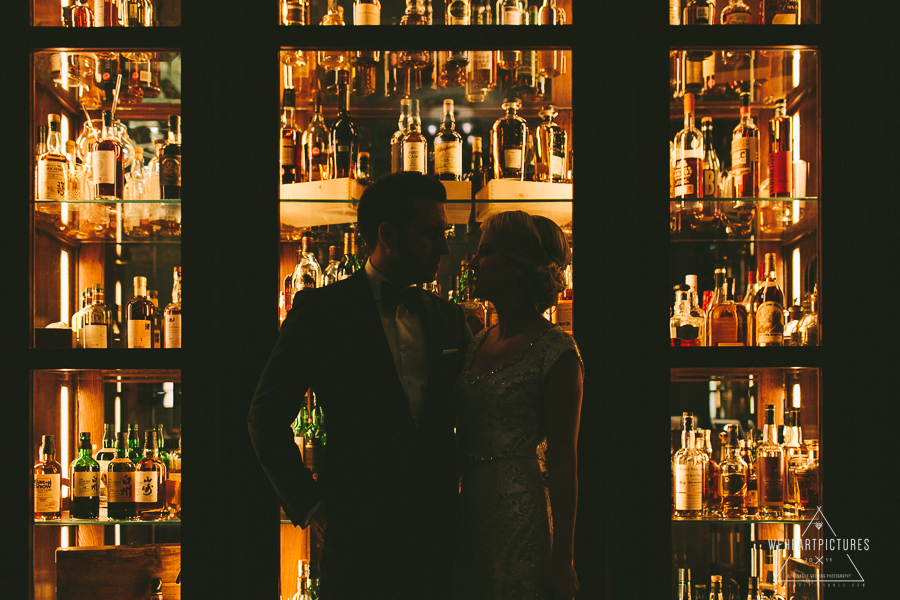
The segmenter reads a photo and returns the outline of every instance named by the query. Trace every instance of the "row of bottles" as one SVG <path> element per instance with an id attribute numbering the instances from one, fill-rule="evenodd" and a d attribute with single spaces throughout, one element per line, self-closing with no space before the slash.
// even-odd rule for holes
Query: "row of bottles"
<path id="1" fill-rule="evenodd" d="M 128 433 L 118 432 L 113 436 L 113 426 L 105 423 L 102 448 L 92 455 L 91 432 L 80 432 L 77 456 L 68 467 L 68 496 L 69 518 L 91 520 L 105 519 L 116 520 L 181 518 L 181 440 L 177 451 L 167 452 L 162 445 L 164 439 L 161 425 L 157 425 L 146 431 L 144 445 L 141 451 L 137 424 L 130 424 Z M 58 520 L 63 518 L 64 485 L 62 467 L 56 460 L 55 435 L 43 435 L 39 452 L 40 460 L 34 467 L 34 484 L 35 520 Z"/>
<path id="2" fill-rule="evenodd" d="M 753 436 L 739 440 L 738 425 L 728 424 L 720 434 L 721 452 L 719 460 L 714 460 L 709 430 L 697 429 L 695 416 L 685 412 L 682 417 L 682 447 L 672 456 L 672 470 L 674 515 L 675 519 L 757 519 L 764 520 L 812 517 L 820 506 L 819 485 L 819 452 L 818 439 L 802 439 L 799 408 L 785 410 L 783 427 L 775 424 L 775 405 L 766 404 L 762 439 L 754 445 Z"/>
<path id="3" fill-rule="evenodd" d="M 675 303 L 670 320 L 670 346 L 815 346 L 819 344 L 818 298 L 817 287 L 802 302 L 786 309 L 783 293 L 777 281 L 776 258 L 775 253 L 766 253 L 764 261 L 764 276 L 757 285 L 755 271 L 749 272 L 747 288 L 742 301 L 736 299 L 734 278 L 726 276 L 726 269 L 715 269 L 715 290 L 704 291 L 702 308 L 699 302 L 696 274 L 686 276 L 684 285 L 675 285 Z"/>
<path id="4" fill-rule="evenodd" d="M 343 255 L 339 246 L 334 245 L 328 246 L 328 262 L 323 270 L 313 248 L 314 238 L 310 235 L 302 235 L 301 246 L 298 250 L 297 262 L 292 272 L 284 278 L 282 290 L 279 294 L 279 310 L 280 320 L 284 319 L 291 308 L 294 295 L 301 290 L 321 287 L 345 279 L 362 268 L 357 252 L 357 232 L 348 230 L 343 236 Z"/>
<path id="5" fill-rule="evenodd" d="M 74 0 L 70 3 L 66 2 L 62 7 L 61 16 L 63 26 L 72 27 L 150 27 L 158 25 L 155 6 L 153 0 Z"/>
<path id="6" fill-rule="evenodd" d="M 295 442 L 300 450 L 304 462 L 304 466 L 312 472 L 314 479 L 318 479 L 318 474 L 323 464 L 327 437 L 325 426 L 325 417 L 321 407 L 316 405 L 314 393 L 310 392 L 311 403 L 310 401 L 311 411 L 305 404 L 301 409 L 292 426 Z"/>
<path id="7" fill-rule="evenodd" d="M 716 18 L 716 2 L 712 0 L 670 0 L 669 9 L 669 25 L 710 25 L 715 24 L 738 25 L 760 24 L 771 25 L 795 25 L 801 23 L 801 0 L 749 0 L 757 11 L 753 11 L 743 0 L 728 0 L 728 6 L 721 11 L 720 19 Z M 757 13 L 758 17 L 754 18 L 753 12 Z"/>
<path id="8" fill-rule="evenodd" d="M 760 589 L 758 576 L 750 576 L 747 585 L 747 596 L 740 596 L 740 590 L 730 589 L 726 591 L 723 585 L 722 575 L 711 575 L 710 580 L 708 600 L 722 600 L 741 597 L 747 600 L 762 600 L 763 596 Z M 695 593 L 691 580 L 690 569 L 678 568 L 678 585 L 676 595 L 676 600 L 690 600 L 694 598 L 705 600 L 700 593 Z"/>
<path id="9" fill-rule="evenodd" d="M 144 99 L 166 99 L 175 100 L 180 97 L 179 82 L 171 79 L 180 69 L 175 63 L 181 61 L 177 54 L 141 51 L 117 52 L 80 52 L 49 52 L 49 66 L 42 62 L 44 54 L 37 55 L 36 76 L 41 77 L 45 67 L 54 86 L 61 95 L 75 94 L 78 103 L 88 110 L 94 110 L 113 103 L 118 89 L 118 105 L 134 105 L 142 103 Z M 166 72 L 168 79 L 162 75 L 162 65 L 167 63 Z"/>

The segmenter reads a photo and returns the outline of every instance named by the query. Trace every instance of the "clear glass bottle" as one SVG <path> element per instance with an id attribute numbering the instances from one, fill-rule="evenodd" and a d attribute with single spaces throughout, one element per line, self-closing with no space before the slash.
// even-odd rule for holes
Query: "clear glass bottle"
<path id="1" fill-rule="evenodd" d="M 478 50 L 480 51 L 470 51 L 466 74 L 466 99 L 470 102 L 484 102 L 488 93 L 494 89 L 496 80 L 494 52 L 490 51 Z"/>
<path id="2" fill-rule="evenodd" d="M 341 255 L 341 247 L 333 245 L 329 247 L 329 261 L 323 272 L 322 281 L 323 286 L 326 286 L 337 281 L 337 269 L 340 263 Z"/>
<path id="3" fill-rule="evenodd" d="M 670 319 L 670 331 L 671 347 L 693 347 L 702 346 L 704 319 L 699 316 L 691 315 L 690 293 L 687 285 L 676 285 L 675 290 L 675 303 L 673 315 Z"/>
<path id="4" fill-rule="evenodd" d="M 96 283 L 91 290 L 91 302 L 85 309 L 82 322 L 82 336 L 84 348 L 107 348 L 111 347 L 112 319 L 110 310 L 105 304 L 105 294 L 103 286 Z"/>
<path id="5" fill-rule="evenodd" d="M 350 100 L 348 77 L 347 71 L 340 71 L 338 81 L 339 97 L 337 118 L 330 129 L 329 136 L 331 155 L 330 175 L 334 178 L 351 178 L 355 176 L 358 150 L 358 135 L 356 127 L 349 114 Z"/>
<path id="6" fill-rule="evenodd" d="M 391 150 L 392 172 L 399 172 L 403 170 L 403 165 L 402 142 L 404 136 L 408 134 L 412 100 L 405 98 L 400 100 L 401 108 L 401 113 L 398 122 L 398 129 L 393 135 L 391 141 Z"/>
<path id="7" fill-rule="evenodd" d="M 505 116 L 497 120 L 492 127 L 491 145 L 492 153 L 494 178 L 501 179 L 512 179 L 524 181 L 525 171 L 525 155 L 528 132 L 527 122 L 517 114 L 517 110 L 521 108 L 521 102 L 517 98 L 504 100 L 502 107 L 506 112 Z"/>
<path id="8" fill-rule="evenodd" d="M 541 50 L 537 52 L 537 72 L 540 76 L 553 78 L 566 72 L 565 56 L 563 51 L 559 50 Z M 537 24 L 542 25 L 560 25 L 565 24 L 566 18 L 565 10 L 556 6 L 556 0 L 545 0 L 540 8 Z"/>
<path id="9" fill-rule="evenodd" d="M 156 518 L 160 519 L 166 517 L 166 493 L 165 489 L 166 481 L 166 467 L 160 458 L 157 443 L 157 432 L 154 428 L 145 432 L 145 442 L 143 452 L 143 456 L 135 466 L 135 508 L 138 515 L 145 520 Z"/>
<path id="10" fill-rule="evenodd" d="M 301 248 L 298 253 L 298 261 L 292 275 L 292 289 L 295 293 L 303 289 L 313 289 L 322 285 L 322 272 L 319 264 L 312 251 L 312 238 L 304 235 L 301 239 Z"/>
<path id="11" fill-rule="evenodd" d="M 568 138 L 567 131 L 553 121 L 558 113 L 555 105 L 543 106 L 539 113 L 542 120 L 537 129 L 537 153 L 536 176 L 538 181 L 555 183 L 565 181 L 567 176 Z"/>
<path id="12" fill-rule="evenodd" d="M 777 282 L 776 257 L 775 253 L 766 253 L 764 259 L 764 272 L 766 276 L 764 280 L 760 282 L 755 299 L 756 342 L 758 346 L 783 346 L 784 318 L 784 296 Z"/>
<path id="13" fill-rule="evenodd" d="M 74 519 L 99 519 L 100 499 L 100 489 L 99 485 L 100 473 L 100 466 L 91 455 L 92 449 L 90 432 L 80 432 L 79 437 L 78 455 L 70 465 L 70 487 L 71 491 L 70 506 L 70 516 Z"/>
<path id="14" fill-rule="evenodd" d="M 812 293 L 809 298 L 809 311 L 804 314 L 797 327 L 799 339 L 799 345 L 804 346 L 815 346 L 819 345 L 818 299 L 817 284 L 816 284 Z"/>
<path id="15" fill-rule="evenodd" d="M 747 275 L 747 283 L 744 297 L 741 303 L 747 309 L 750 320 L 750 324 L 751 340 L 750 345 L 756 346 L 755 307 L 755 298 L 757 289 L 756 282 L 756 269 L 749 269 Z"/>
<path id="16" fill-rule="evenodd" d="M 116 436 L 115 457 L 108 465 L 107 478 L 107 490 L 108 494 L 107 511 L 110 520 L 130 520 L 136 518 L 135 495 L 135 465 L 128 455 L 128 449 L 123 432 L 118 432 Z"/>
<path id="17" fill-rule="evenodd" d="M 153 348 L 162 348 L 162 330 L 161 315 L 159 307 L 159 295 L 157 290 L 147 290 L 147 297 L 151 303 L 153 308 L 152 319 L 153 340 L 152 345 Z"/>
<path id="18" fill-rule="evenodd" d="M 314 94 L 314 111 L 309 123 L 302 136 L 303 171 L 305 178 L 309 181 L 317 181 L 330 179 L 331 175 L 329 162 L 330 150 L 330 133 L 322 113 L 322 94 L 319 89 Z"/>
<path id="19" fill-rule="evenodd" d="M 752 198 L 759 197 L 759 132 L 750 114 L 750 94 L 746 92 L 741 92 L 740 122 L 733 131 L 731 146 L 731 168 L 730 173 L 732 181 L 731 198 Z"/>
<path id="20" fill-rule="evenodd" d="M 332 49 L 317 52 L 318 62 L 326 71 L 345 70 L 350 68 L 350 52 Z M 322 26 L 344 26 L 345 22 L 343 16 L 343 7 L 339 6 L 336 0 L 328 0 L 326 13 L 321 19 L 319 24 Z M 334 94 L 338 89 L 335 88 L 331 88 L 328 93 Z"/>
<path id="21" fill-rule="evenodd" d="M 178 449 L 169 454 L 169 461 L 166 472 L 166 504 L 169 510 L 170 518 L 181 518 L 181 460 L 182 454 L 181 439 L 179 436 Z"/>
<path id="22" fill-rule="evenodd" d="M 153 427 L 157 434 L 157 446 L 160 459 L 167 468 L 169 464 L 169 454 L 165 447 L 166 445 L 166 438 L 164 432 L 164 427 L 162 423 L 158 423 Z"/>
<path id="23" fill-rule="evenodd" d="M 467 68 L 469 61 L 469 52 L 461 50 L 437 51 L 438 69 L 437 84 L 444 89 L 461 89 L 466 86 Z"/>
<path id="24" fill-rule="evenodd" d="M 750 346 L 750 321 L 749 314 L 743 305 L 735 302 L 734 293 L 734 278 L 726 277 L 721 285 L 717 303 L 710 309 L 707 327 L 710 346 Z M 725 273 L 717 274 L 717 281 L 723 277 Z"/>
<path id="25" fill-rule="evenodd" d="M 455 129 L 454 106 L 454 101 L 446 98 L 443 102 L 443 115 L 440 129 L 434 140 L 434 172 L 439 180 L 450 181 L 462 181 L 462 148 L 463 144 L 462 137 Z"/>
<path id="26" fill-rule="evenodd" d="M 309 0 L 282 0 L 281 25 L 307 25 L 311 24 L 310 19 L 310 7 Z"/>
<path id="27" fill-rule="evenodd" d="M 381 5 L 380 0 L 354 0 L 354 25 L 380 25 Z"/>
<path id="28" fill-rule="evenodd" d="M 301 133 L 295 122 L 295 89 L 288 88 L 283 91 L 281 123 L 281 156 L 280 160 L 282 184 L 298 183 L 303 181 L 300 166 L 298 162 L 299 151 L 301 147 Z"/>
<path id="29" fill-rule="evenodd" d="M 715 23 L 715 2 L 710 0 L 690 0 L 685 7 L 683 13 L 682 24 L 689 25 L 711 25 Z"/>
<path id="30" fill-rule="evenodd" d="M 748 593 L 747 600 L 761 600 L 761 597 L 759 593 L 758 578 L 755 576 L 751 576 L 748 581 Z"/>
<path id="31" fill-rule="evenodd" d="M 748 433 L 748 438 L 739 440 L 741 457 L 748 466 L 747 473 L 747 492 L 745 498 L 745 513 L 750 517 L 756 516 L 758 509 L 758 481 L 756 469 L 756 462 L 754 456 L 754 448 L 752 438 Z"/>
<path id="32" fill-rule="evenodd" d="M 502 25 L 521 25 L 523 20 L 523 15 L 525 8 L 520 0 L 497 0 L 496 7 L 496 23 Z"/>
<path id="33" fill-rule="evenodd" d="M 344 233 L 344 246 L 343 255 L 336 270 L 336 280 L 343 280 L 350 276 L 361 268 L 356 254 L 357 250 L 356 245 L 356 232 L 349 231 Z"/>
<path id="34" fill-rule="evenodd" d="M 182 348 L 182 319 L 181 296 L 181 267 L 178 266 L 173 268 L 173 280 L 172 299 L 170 304 L 164 309 L 163 316 L 163 344 L 165 348 Z"/>
<path id="35" fill-rule="evenodd" d="M 94 20 L 93 11 L 89 5 L 88 0 L 77 0 L 77 1 L 71 10 L 70 25 L 74 27 L 94 27 Z"/>
<path id="36" fill-rule="evenodd" d="M 445 25 L 469 25 L 471 20 L 471 5 L 469 0 L 448 0 L 445 4 L 446 8 L 445 15 Z"/>
<path id="37" fill-rule="evenodd" d="M 705 323 L 706 315 L 699 303 L 699 296 L 697 284 L 697 275 L 693 274 L 689 274 L 685 276 L 685 285 L 687 285 L 689 289 L 690 311 L 691 316 L 699 318 L 704 321 L 703 328 L 703 333 L 701 337 L 701 345 L 705 344 L 706 337 L 705 332 Z"/>
<path id="38" fill-rule="evenodd" d="M 40 460 L 33 466 L 34 488 L 34 515 L 36 520 L 59 520 L 62 515 L 62 498 L 61 494 L 62 488 L 62 467 L 56 459 L 55 436 L 51 435 L 43 435 L 39 452 Z"/>
<path id="39" fill-rule="evenodd" d="M 703 138 L 700 131 L 694 126 L 694 112 L 695 100 L 694 94 L 686 93 L 683 98 L 684 106 L 684 127 L 676 136 L 674 140 L 675 152 L 674 177 L 674 198 L 703 198 Z"/>
<path id="40" fill-rule="evenodd" d="M 677 519 L 692 519 L 699 518 L 702 514 L 703 507 L 704 453 L 695 447 L 694 416 L 689 413 L 683 413 L 682 422 L 683 427 L 682 436 L 682 448 L 675 453 L 672 460 L 673 476 L 674 480 L 675 508 L 674 514 Z"/>
<path id="41" fill-rule="evenodd" d="M 68 176 L 68 160 L 62 153 L 60 137 L 60 115 L 51 113 L 48 117 L 48 127 L 47 146 L 46 150 L 38 155 L 36 176 L 37 180 L 36 192 L 36 198 L 42 200 L 67 200 Z"/>
<path id="42" fill-rule="evenodd" d="M 722 456 L 720 466 L 719 491 L 722 503 L 721 515 L 726 519 L 741 518 L 745 515 L 745 499 L 747 491 L 748 465 L 741 457 L 737 425 L 725 425 L 726 441 L 722 448 Z"/>
<path id="43" fill-rule="evenodd" d="M 793 186 L 792 178 L 793 166 L 793 147 L 791 128 L 791 119 L 786 113 L 786 100 L 782 98 L 775 101 L 775 115 L 769 122 L 769 154 L 768 158 L 769 178 L 769 197 L 791 197 Z"/>
<path id="44" fill-rule="evenodd" d="M 781 24 L 796 25 L 801 23 L 801 5 L 800 0 L 762 0 L 760 3 L 760 11 L 759 20 L 760 24 L 769 25 L 777 25 Z"/>
<path id="45" fill-rule="evenodd" d="M 129 27 L 142 27 L 146 26 L 145 17 L 145 0 L 124 0 L 124 21 L 123 25 Z"/>
<path id="46" fill-rule="evenodd" d="M 728 6 L 724 8 L 721 14 L 721 24 L 732 25 L 748 25 L 753 23 L 752 15 L 748 6 L 741 0 L 729 0 Z"/>
<path id="47" fill-rule="evenodd" d="M 692 593 L 690 569 L 679 568 L 678 573 L 677 600 L 692 600 Z"/>
<path id="48" fill-rule="evenodd" d="M 128 304 L 126 308 L 126 318 L 127 348 L 152 348 L 154 333 L 152 325 L 155 308 L 147 296 L 147 277 L 137 276 L 134 279 L 134 297 Z"/>
<path id="49" fill-rule="evenodd" d="M 713 128 L 712 118 L 708 117 L 704 117 L 701 121 L 701 126 L 703 141 L 702 165 L 703 171 L 702 179 L 703 183 L 703 198 L 715 198 L 719 196 L 719 190 L 721 170 L 721 166 L 714 147 Z"/>
<path id="50" fill-rule="evenodd" d="M 780 519 L 783 511 L 784 453 L 782 448 L 778 441 L 778 428 L 775 422 L 775 406 L 768 403 L 765 407 L 765 420 L 763 430 L 763 438 L 756 451 L 756 457 L 758 485 L 758 513 L 760 517 Z"/>
<path id="51" fill-rule="evenodd" d="M 168 141 L 162 149 L 159 161 L 161 199 L 181 199 L 181 117 L 177 115 L 170 115 L 168 121 Z"/>
<path id="52" fill-rule="evenodd" d="M 493 9 L 491 0 L 471 0 L 471 15 L 470 20 L 472 25 L 490 25 L 494 23 L 493 14 Z"/>
<path id="53" fill-rule="evenodd" d="M 313 600 L 313 598 L 310 594 L 309 589 L 309 561 L 301 558 L 298 563 L 297 593 L 290 600 Z"/>
<path id="54" fill-rule="evenodd" d="M 802 433 L 799 420 L 799 409 L 790 409 L 785 411 L 784 441 L 783 446 L 785 466 L 784 476 L 783 508 L 785 517 L 796 517 L 798 508 L 795 492 L 796 487 L 795 482 L 796 467 L 805 461 L 802 439 Z"/>
<path id="55" fill-rule="evenodd" d="M 797 467 L 795 479 L 795 493 L 797 501 L 799 518 L 809 518 L 815 515 L 821 505 L 819 490 L 819 444 L 818 439 L 809 439 L 804 442 L 806 453 L 805 461 Z"/>
<path id="56" fill-rule="evenodd" d="M 419 100 L 415 99 L 411 101 L 411 111 L 408 123 L 408 130 L 401 140 L 402 164 L 402 171 L 417 171 L 427 175 L 427 141 L 421 130 L 421 121 L 419 117 Z"/>
<path id="57" fill-rule="evenodd" d="M 78 348 L 83 348 L 84 346 L 83 328 L 84 324 L 84 314 L 90 302 L 89 296 L 91 289 L 89 288 L 83 292 L 82 291 L 80 309 L 71 316 L 71 328 L 75 336 L 76 346 Z"/>
<path id="58" fill-rule="evenodd" d="M 102 446 L 95 456 L 95 459 L 99 465 L 100 469 L 99 489 L 100 497 L 100 517 L 106 517 L 107 507 L 107 475 L 109 463 L 115 458 L 115 438 L 113 425 L 105 422 L 103 431 Z"/>
<path id="59" fill-rule="evenodd" d="M 472 143 L 471 166 L 470 172 L 466 175 L 466 179 L 472 183 L 472 193 L 477 194 L 486 184 L 489 177 L 490 166 L 485 163 L 483 151 L 483 143 L 481 137 L 474 137 Z"/>

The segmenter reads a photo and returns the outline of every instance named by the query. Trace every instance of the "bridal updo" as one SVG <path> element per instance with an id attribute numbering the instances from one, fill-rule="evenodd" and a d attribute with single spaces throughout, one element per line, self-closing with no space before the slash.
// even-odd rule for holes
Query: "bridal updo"
<path id="1" fill-rule="evenodd" d="M 550 219 L 540 216 L 534 216 L 522 211 L 507 211 L 489 217 L 482 223 L 482 232 L 489 235 L 492 243 L 501 253 L 511 259 L 524 264 L 527 268 L 521 279 L 522 289 L 534 303 L 539 312 L 543 312 L 556 304 L 559 293 L 566 289 L 565 270 L 570 260 L 571 256 L 565 235 L 559 226 Z"/>

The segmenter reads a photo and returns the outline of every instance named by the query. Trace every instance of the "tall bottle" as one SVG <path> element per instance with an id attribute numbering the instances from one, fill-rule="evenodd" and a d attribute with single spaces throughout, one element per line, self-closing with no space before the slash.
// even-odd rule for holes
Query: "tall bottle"
<path id="1" fill-rule="evenodd" d="M 168 141 L 162 150 L 159 163 L 160 173 L 160 188 L 163 199 L 181 199 L 181 117 L 177 115 L 170 115 L 168 121 Z"/>
<path id="2" fill-rule="evenodd" d="M 471 166 L 470 172 L 466 175 L 466 179 L 472 183 L 472 193 L 476 194 L 487 184 L 488 176 L 489 166 L 485 164 L 483 152 L 482 137 L 474 137 L 472 145 Z"/>
<path id="3" fill-rule="evenodd" d="M 746 92 L 741 92 L 740 123 L 733 129 L 731 148 L 731 177 L 732 183 L 731 198 L 750 198 L 759 196 L 759 131 L 750 115 L 750 94 Z"/>
<path id="4" fill-rule="evenodd" d="M 334 178 L 351 178 L 355 176 L 358 147 L 358 135 L 354 124 L 350 117 L 349 108 L 350 95 L 349 91 L 348 76 L 346 71 L 340 71 L 338 75 L 338 88 L 339 92 L 338 113 L 337 119 L 331 127 L 329 140 L 331 148 L 331 154 L 332 158 L 330 170 Z"/>
<path id="5" fill-rule="evenodd" d="M 70 516 L 74 519 L 99 519 L 100 501 L 100 465 L 91 455 L 92 449 L 90 432 L 81 432 L 79 436 L 79 444 L 78 455 L 72 462 L 70 466 L 71 497 L 70 506 Z"/>
<path id="6" fill-rule="evenodd" d="M 703 198 L 715 198 L 719 196 L 719 191 L 721 167 L 719 160 L 714 147 L 713 130 L 712 118 L 708 117 L 704 117 L 701 121 L 702 125 L 703 147 L 702 163 L 703 173 Z"/>
<path id="7" fill-rule="evenodd" d="M 797 469 L 805 460 L 803 449 L 802 431 L 800 425 L 800 418 L 799 409 L 787 409 L 784 414 L 785 421 L 784 430 L 784 442 L 782 446 L 784 452 L 783 509 L 785 517 L 797 517 L 798 504 L 795 491 L 796 487 L 795 476 Z"/>
<path id="8" fill-rule="evenodd" d="M 91 158 L 94 187 L 94 199 L 123 199 L 124 191 L 123 148 L 115 137 L 110 111 L 103 111 L 101 137 L 92 146 Z"/>
<path id="9" fill-rule="evenodd" d="M 53 520 L 60 519 L 62 515 L 62 500 L 61 491 L 62 467 L 56 459 L 55 437 L 51 435 L 43 435 L 39 452 L 40 460 L 33 466 L 34 488 L 34 509 L 35 519 L 42 520 Z"/>
<path id="10" fill-rule="evenodd" d="M 48 119 L 48 135 L 46 151 L 40 154 L 37 159 L 37 179 L 36 198 L 42 200 L 67 200 L 68 174 L 68 161 L 62 151 L 60 136 L 60 116 L 56 114 L 49 114 Z"/>
<path id="11" fill-rule="evenodd" d="M 403 50 L 398 53 L 398 62 L 400 67 L 407 69 L 416 69 L 427 70 L 433 67 L 433 57 L 432 52 L 421 50 Z M 406 0 L 406 7 L 405 12 L 400 21 L 400 25 L 428 25 L 429 21 L 426 11 L 426 6 L 424 0 Z"/>
<path id="12" fill-rule="evenodd" d="M 756 466 L 756 462 L 753 456 L 753 451 L 750 438 L 745 440 L 739 440 L 741 457 L 748 466 L 747 473 L 747 490 L 744 505 L 746 515 L 751 516 L 755 516 L 758 511 L 758 480 Z"/>
<path id="13" fill-rule="evenodd" d="M 336 270 L 336 276 L 337 280 L 345 279 L 357 271 L 361 268 L 360 264 L 356 255 L 357 250 L 356 245 L 356 232 L 349 231 L 344 233 L 344 253 Z"/>
<path id="14" fill-rule="evenodd" d="M 165 517 L 161 512 L 165 507 L 166 493 L 165 489 L 166 483 L 166 467 L 160 458 L 157 443 L 157 431 L 152 429 L 145 432 L 145 441 L 143 456 L 135 466 L 135 508 L 138 515 L 145 518 L 149 516 L 146 511 L 159 511 L 158 518 Z"/>
<path id="15" fill-rule="evenodd" d="M 690 569 L 680 568 L 678 570 L 678 575 L 677 600 L 692 600 L 691 578 L 690 573 Z"/>
<path id="16" fill-rule="evenodd" d="M 283 91 L 282 108 L 281 151 L 281 184 L 296 183 L 302 181 L 301 173 L 298 163 L 298 157 L 301 146 L 301 133 L 295 122 L 295 106 L 296 98 L 294 89 L 288 88 Z"/>
<path id="17" fill-rule="evenodd" d="M 181 513 L 181 461 L 182 457 L 181 438 L 179 437 L 178 449 L 169 454 L 169 464 L 166 470 L 166 503 L 172 516 L 180 519 Z"/>
<path id="18" fill-rule="evenodd" d="M 774 253 L 765 253 L 764 266 L 765 279 L 760 282 L 755 299 L 756 312 L 755 316 L 756 326 L 756 338 L 758 346 L 783 346 L 784 318 L 784 295 L 777 283 L 776 262 L 776 257 Z"/>
<path id="19" fill-rule="evenodd" d="M 733 425 L 726 425 L 726 442 L 722 449 L 722 458 L 720 464 L 719 490 L 722 504 L 721 512 L 723 517 L 728 519 L 744 517 L 745 511 L 745 499 L 747 491 L 748 465 L 741 457 L 737 426 Z"/>
<path id="20" fill-rule="evenodd" d="M 165 309 L 163 315 L 163 343 L 165 348 L 182 348 L 182 319 L 181 296 L 181 267 L 174 267 L 173 274 L 173 280 L 172 301 Z"/>
<path id="21" fill-rule="evenodd" d="M 491 144 L 494 178 L 501 179 L 512 179 L 523 181 L 525 174 L 525 156 L 528 133 L 527 121 L 517 115 L 517 110 L 521 108 L 521 102 L 517 99 L 505 99 L 501 107 L 506 111 L 505 116 L 497 120 L 492 127 L 491 138 Z"/>
<path id="22" fill-rule="evenodd" d="M 687 92 L 684 96 L 684 128 L 676 136 L 674 142 L 675 149 L 674 182 L 674 198 L 703 198 L 703 147 L 701 134 L 694 125 L 694 95 Z"/>
<path id="23" fill-rule="evenodd" d="M 329 261 L 324 270 L 322 276 L 322 285 L 326 286 L 338 281 L 338 269 L 342 255 L 340 246 L 333 245 L 329 247 Z"/>
<path id="24" fill-rule="evenodd" d="M 747 284 L 744 297 L 742 303 L 747 310 L 750 320 L 751 341 L 750 345 L 756 346 L 756 335 L 755 312 L 756 314 L 755 300 L 757 288 L 756 283 L 756 275 L 757 273 L 755 269 L 750 269 L 747 275 Z"/>
<path id="25" fill-rule="evenodd" d="M 759 19 L 760 24 L 769 25 L 775 25 L 782 24 L 795 25 L 800 23 L 800 0 L 761 0 Z"/>
<path id="26" fill-rule="evenodd" d="M 405 98 L 401 100 L 401 113 L 398 122 L 398 129 L 393 135 L 391 139 L 391 173 L 403 171 L 403 165 L 402 142 L 403 138 L 409 130 L 409 125 L 412 100 Z"/>
<path id="27" fill-rule="evenodd" d="M 292 275 L 292 289 L 295 293 L 303 289 L 313 289 L 322 285 L 322 270 L 312 251 L 312 238 L 304 235 L 301 239 L 301 248 L 298 253 L 298 261 Z"/>
<path id="28" fill-rule="evenodd" d="M 707 325 L 709 341 L 709 346 L 750 346 L 750 323 L 749 314 L 742 304 L 735 302 L 734 293 L 734 278 L 729 277 L 724 279 L 724 283 L 719 283 L 725 273 L 717 274 L 717 284 L 721 285 L 718 295 L 718 300 L 710 310 Z"/>
<path id="29" fill-rule="evenodd" d="M 675 489 L 675 517 L 681 519 L 699 518 L 702 514 L 703 506 L 704 462 L 703 453 L 695 447 L 694 416 L 689 413 L 683 413 L 682 448 L 674 454 L 672 463 Z"/>
<path id="30" fill-rule="evenodd" d="M 434 172 L 439 180 L 452 181 L 462 181 L 462 136 L 455 130 L 454 101 L 446 98 L 443 102 L 443 116 L 440 130 L 434 139 Z"/>
<path id="31" fill-rule="evenodd" d="M 322 113 L 322 95 L 321 90 L 316 90 L 314 94 L 314 112 L 306 129 L 302 135 L 302 168 L 305 179 L 309 181 L 327 180 L 331 177 L 329 161 L 330 151 L 330 133 Z"/>
<path id="32" fill-rule="evenodd" d="M 108 464 L 107 481 L 108 498 L 107 509 L 109 519 L 116 520 L 127 520 L 136 518 L 135 497 L 135 465 L 129 457 L 124 433 L 118 431 L 115 448 L 115 458 Z"/>
<path id="33" fill-rule="evenodd" d="M 815 515 L 821 505 L 819 490 L 819 444 L 817 439 L 810 439 L 805 441 L 806 454 L 802 464 L 798 465 L 795 476 L 795 495 L 797 502 L 798 513 L 800 518 L 809 518 Z"/>
<path id="34" fill-rule="evenodd" d="M 109 348 L 112 330 L 112 317 L 109 309 L 105 304 L 105 293 L 102 285 L 96 284 L 91 289 L 91 302 L 85 309 L 82 319 L 82 339 L 84 348 Z"/>
<path id="35" fill-rule="evenodd" d="M 380 25 L 381 5 L 380 0 L 354 0 L 354 25 Z"/>
<path id="36" fill-rule="evenodd" d="M 108 496 L 107 487 L 107 479 L 108 465 L 115 457 L 115 438 L 113 425 L 105 422 L 103 432 L 102 447 L 96 454 L 95 458 L 100 468 L 99 488 L 100 498 L 100 517 L 106 517 Z"/>
<path id="37" fill-rule="evenodd" d="M 567 176 L 568 138 L 567 132 L 553 120 L 558 114 L 555 105 L 543 106 L 539 114 L 543 118 L 537 129 L 536 176 L 538 181 L 547 182 L 560 182 L 565 181 Z"/>
<path id="38" fill-rule="evenodd" d="M 154 332 L 152 326 L 155 309 L 152 303 L 147 296 L 147 277 L 135 276 L 134 281 L 135 297 L 129 302 L 126 309 L 127 348 L 152 348 Z"/>
<path id="39" fill-rule="evenodd" d="M 154 290 L 147 290 L 147 297 L 151 303 L 153 309 L 151 326 L 153 334 L 152 348 L 162 348 L 162 321 L 159 306 L 158 291 Z"/>
<path id="40" fill-rule="evenodd" d="M 769 122 L 769 197 L 792 197 L 793 147 L 791 129 L 791 118 L 786 115 L 786 99 L 777 99 L 775 105 L 775 115 Z"/>
<path id="41" fill-rule="evenodd" d="M 758 507 L 758 513 L 761 517 L 774 518 L 781 518 L 783 510 L 784 461 L 784 452 L 778 441 L 778 428 L 775 422 L 775 406 L 768 403 L 765 407 L 765 423 L 763 429 L 763 438 L 757 449 Z"/>
<path id="42" fill-rule="evenodd" d="M 418 99 L 412 100 L 410 117 L 408 123 L 408 130 L 401 140 L 402 164 L 402 171 L 417 171 L 427 175 L 427 141 L 421 130 L 421 121 L 419 115 L 419 103 Z"/>

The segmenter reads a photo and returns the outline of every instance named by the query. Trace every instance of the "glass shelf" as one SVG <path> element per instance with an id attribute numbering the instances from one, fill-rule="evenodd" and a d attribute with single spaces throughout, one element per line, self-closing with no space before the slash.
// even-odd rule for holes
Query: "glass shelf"
<path id="1" fill-rule="evenodd" d="M 131 520 L 97 519 L 93 520 L 83 519 L 70 519 L 68 513 L 64 511 L 62 519 L 46 521 L 35 520 L 33 525 L 40 526 L 99 526 L 122 525 L 155 525 L 168 526 L 181 524 L 181 519 L 147 520 L 143 520 L 137 519 Z"/>
<path id="2" fill-rule="evenodd" d="M 683 523 L 728 523 L 732 524 L 736 523 L 741 524 L 782 524 L 786 525 L 797 524 L 806 524 L 810 523 L 810 519 L 797 518 L 787 519 L 767 519 L 745 518 L 741 519 L 735 518 L 720 518 L 712 517 L 696 519 L 679 519 L 672 516 L 672 522 Z"/>
<path id="3" fill-rule="evenodd" d="M 152 204 L 175 205 L 181 205 L 182 199 L 142 199 L 136 200 L 114 199 L 76 199 L 52 200 L 34 199 L 36 205 L 46 206 L 68 204 L 76 204 L 80 205 L 89 204 L 116 205 L 114 204 Z"/>

